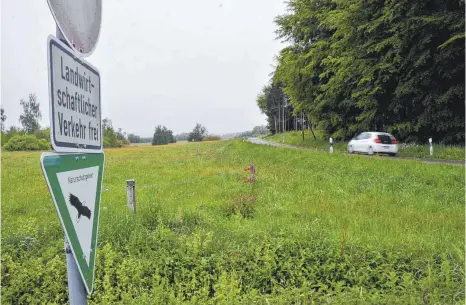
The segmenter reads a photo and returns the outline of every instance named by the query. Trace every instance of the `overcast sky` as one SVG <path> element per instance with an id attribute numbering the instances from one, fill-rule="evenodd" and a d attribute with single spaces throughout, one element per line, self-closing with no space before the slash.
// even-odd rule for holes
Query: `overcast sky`
<path id="1" fill-rule="evenodd" d="M 99 69 L 101 76 L 103 117 L 111 118 L 114 127 L 121 127 L 124 131 L 150 137 L 156 124 L 165 125 L 176 133 L 191 131 L 197 121 L 205 125 L 210 133 L 217 134 L 248 130 L 257 125 L 265 124 L 265 116 L 261 114 L 255 103 L 256 96 L 269 78 L 274 58 L 281 48 L 280 42 L 275 39 L 273 18 L 286 10 L 283 0 L 206 0 L 150 1 L 108 0 L 103 2 L 103 18 L 100 38 L 95 51 L 87 60 Z M 8 117 L 5 125 L 19 125 L 20 99 L 27 99 L 29 93 L 35 92 L 38 97 L 43 115 L 42 126 L 49 126 L 49 107 L 46 39 L 49 34 L 55 35 L 55 23 L 45 0 L 10 0 L 1 2 L 1 102 Z"/>

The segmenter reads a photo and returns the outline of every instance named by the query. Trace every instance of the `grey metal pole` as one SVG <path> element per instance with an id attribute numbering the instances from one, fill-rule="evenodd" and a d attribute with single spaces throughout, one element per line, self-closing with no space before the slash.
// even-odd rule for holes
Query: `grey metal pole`
<path id="1" fill-rule="evenodd" d="M 71 251 L 71 248 L 65 234 L 65 249 L 67 265 L 68 281 L 68 286 L 70 305 L 87 305 L 87 293 L 86 291 L 74 257 Z"/>
<path id="2" fill-rule="evenodd" d="M 61 32 L 57 24 L 56 26 L 56 37 L 63 42 L 68 45 L 68 43 L 67 43 L 65 38 Z"/>
<path id="3" fill-rule="evenodd" d="M 83 281 L 79 272 L 77 264 L 72 253 L 70 245 L 65 234 L 64 246 L 65 248 L 66 260 L 67 264 L 68 286 L 70 305 L 87 305 L 87 293 Z M 66 40 L 60 30 L 57 24 L 56 27 L 56 37 L 63 42 L 67 44 Z"/>

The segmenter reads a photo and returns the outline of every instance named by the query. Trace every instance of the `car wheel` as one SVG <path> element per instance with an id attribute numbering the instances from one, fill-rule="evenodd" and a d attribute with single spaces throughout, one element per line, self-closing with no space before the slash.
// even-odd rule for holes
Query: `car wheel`
<path id="1" fill-rule="evenodd" d="M 371 157 L 374 153 L 373 149 L 374 148 L 370 147 L 368 149 L 368 155 L 371 155 Z"/>
<path id="2" fill-rule="evenodd" d="M 396 153 L 390 153 L 389 156 L 394 157 L 396 157 Z"/>

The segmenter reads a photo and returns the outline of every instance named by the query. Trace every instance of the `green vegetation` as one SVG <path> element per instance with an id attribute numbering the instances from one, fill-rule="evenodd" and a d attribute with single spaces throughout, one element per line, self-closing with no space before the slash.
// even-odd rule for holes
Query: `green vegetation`
<path id="1" fill-rule="evenodd" d="M 302 131 L 294 131 L 272 135 L 264 138 L 265 140 L 278 143 L 282 143 L 297 146 L 309 148 L 314 148 L 320 150 L 329 150 L 329 145 L 328 140 L 324 138 L 323 133 L 318 131 L 314 131 L 315 136 L 316 134 L 316 139 L 314 139 L 309 131 L 305 129 L 304 134 L 305 134 L 303 142 L 302 138 Z M 346 152 L 347 148 L 347 142 L 339 141 L 334 141 L 333 146 L 335 152 Z"/>
<path id="2" fill-rule="evenodd" d="M 5 132 L 5 122 L 7 118 L 4 108 L 0 106 L 0 119 L 1 145 L 3 149 L 11 151 L 46 150 L 51 149 L 50 138 L 50 128 L 41 129 L 39 121 L 43 117 L 40 108 L 40 104 L 37 100 L 37 97 L 33 92 L 29 97 L 28 101 L 21 99 L 20 104 L 23 110 L 19 118 L 22 128 L 12 126 Z M 126 133 L 122 132 L 121 127 L 116 131 L 112 125 L 112 121 L 105 117 L 102 123 L 103 144 L 105 148 L 128 146 L 130 142 L 127 138 Z M 130 134 L 134 138 L 134 135 Z"/>
<path id="3" fill-rule="evenodd" d="M 4 150 L 9 151 L 19 151 L 38 150 L 42 150 L 42 151 L 51 149 L 50 142 L 45 139 L 39 139 L 34 135 L 19 135 L 11 138 L 4 146 Z"/>
<path id="4" fill-rule="evenodd" d="M 434 155 L 430 156 L 428 145 L 421 145 L 405 143 L 401 143 L 399 146 L 399 150 L 398 157 L 428 158 L 450 160 L 465 160 L 465 146 L 451 146 L 439 144 L 434 144 Z M 289 145 L 326 150 L 328 151 L 329 147 L 328 140 L 324 138 L 323 133 L 315 131 L 316 139 L 313 138 L 310 132 L 306 130 L 305 132 L 305 138 L 303 142 L 302 137 L 302 131 L 295 131 L 272 135 L 274 136 L 265 137 L 264 139 L 272 142 L 289 144 Z M 335 141 L 333 146 L 334 148 L 334 152 L 347 152 L 347 142 L 341 141 Z"/>
<path id="5" fill-rule="evenodd" d="M 165 145 L 171 143 L 176 143 L 176 139 L 171 130 L 167 129 L 167 127 L 165 126 L 158 125 L 155 129 L 155 130 L 152 141 L 152 145 Z"/>
<path id="6" fill-rule="evenodd" d="M 132 133 L 131 133 L 127 135 L 128 141 L 131 143 L 142 143 L 142 141 L 141 137 Z"/>
<path id="7" fill-rule="evenodd" d="M 211 135 L 204 137 L 203 141 L 217 141 L 221 140 L 221 137 L 219 136 L 214 135 Z"/>
<path id="8" fill-rule="evenodd" d="M 309 151 L 267 147 L 234 141 L 219 141 L 192 144 L 187 143 L 164 146 L 139 146 L 106 151 L 106 165 L 102 199 L 95 290 L 90 299 L 90 304 L 255 304 L 361 304 L 460 304 L 464 302 L 464 274 L 465 173 L 462 167 L 413 161 L 353 157 Z M 62 230 L 38 163 L 40 154 L 35 152 L 2 153 L 2 156 L 2 191 L 2 225 L 1 304 L 63 304 L 67 301 L 66 272 Z M 138 214 L 132 216 L 126 206 L 125 179 L 136 178 Z M 242 182 L 248 175 L 243 169 L 252 162 L 258 167 L 255 186 Z"/>
<path id="9" fill-rule="evenodd" d="M 122 130 L 120 127 L 117 132 L 114 128 L 111 120 L 107 118 L 106 118 L 102 120 L 103 136 L 103 144 L 104 148 L 116 148 L 126 146 L 130 144 L 129 140 L 126 137 L 126 133 L 122 132 Z"/>
<path id="10" fill-rule="evenodd" d="M 465 160 L 465 147 L 460 146 L 446 145 L 438 144 L 433 146 L 434 150 L 433 156 L 430 156 L 429 149 L 429 145 L 406 144 L 402 143 L 399 147 L 399 151 L 398 155 L 402 157 L 431 158 L 435 159 L 454 160 Z"/>
<path id="11" fill-rule="evenodd" d="M 13 126 L 6 132 L 2 131 L 1 134 L 1 141 L 2 149 L 9 151 L 17 151 L 40 150 L 51 150 L 50 137 L 50 128 L 42 129 L 38 129 L 31 133 L 26 133 L 22 130 Z"/>
<path id="12" fill-rule="evenodd" d="M 33 93 L 34 94 L 29 94 L 29 98 L 27 102 L 21 98 L 20 103 L 22 107 L 23 111 L 19 118 L 24 131 L 26 133 L 32 134 L 33 133 L 40 128 L 39 120 L 43 117 L 40 110 L 40 104 L 37 100 L 37 96 Z"/>
<path id="13" fill-rule="evenodd" d="M 264 87 L 257 99 L 257 103 L 262 112 L 268 116 L 268 128 L 272 133 L 293 130 L 295 126 L 312 125 L 334 139 L 347 140 L 357 133 L 367 130 L 383 130 L 391 133 L 404 142 L 425 143 L 430 136 L 443 144 L 464 144 L 465 100 L 465 34 L 464 1 L 434 1 L 430 0 L 376 1 L 357 0 L 347 1 L 317 0 L 289 0 L 287 4 L 287 12 L 276 18 L 278 38 L 287 43 L 277 58 L 271 82 Z"/>
<path id="14" fill-rule="evenodd" d="M 197 141 L 195 142 L 202 141 L 208 134 L 208 132 L 205 126 L 201 125 L 200 123 L 196 123 L 196 125 L 193 129 L 189 134 L 187 140 L 188 142 Z"/>

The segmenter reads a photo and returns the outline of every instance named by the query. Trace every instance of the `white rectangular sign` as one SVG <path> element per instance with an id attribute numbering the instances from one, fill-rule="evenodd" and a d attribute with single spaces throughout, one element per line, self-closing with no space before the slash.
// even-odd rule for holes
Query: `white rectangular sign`
<path id="1" fill-rule="evenodd" d="M 47 41 L 48 53 L 49 89 L 51 132 L 51 141 L 54 150 L 60 152 L 102 152 L 101 110 L 100 77 L 99 71 L 86 61 L 76 56 L 70 48 L 53 36 L 49 36 Z"/>

